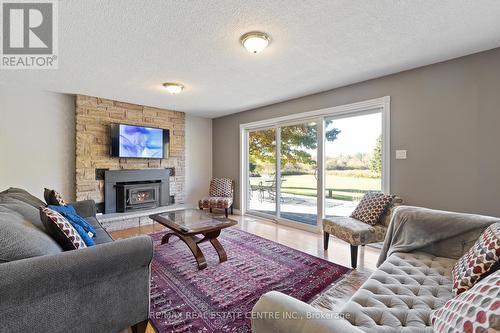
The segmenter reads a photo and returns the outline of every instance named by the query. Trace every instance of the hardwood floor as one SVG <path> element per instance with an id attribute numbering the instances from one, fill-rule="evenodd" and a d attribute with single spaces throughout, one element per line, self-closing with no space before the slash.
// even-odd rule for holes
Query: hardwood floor
<path id="1" fill-rule="evenodd" d="M 230 217 L 238 221 L 238 225 L 234 227 L 307 253 L 350 268 L 350 249 L 349 244 L 331 236 L 328 251 L 323 251 L 323 238 L 321 234 L 306 231 L 277 224 L 273 222 L 258 217 L 234 215 Z M 358 271 L 373 271 L 380 251 L 372 247 L 367 246 L 359 248 L 358 261 Z M 142 234 L 148 234 L 164 230 L 166 228 L 157 223 L 111 232 L 111 234 L 114 239 L 126 238 Z"/>
<path id="2" fill-rule="evenodd" d="M 293 248 L 320 258 L 348 267 L 350 267 L 351 260 L 349 244 L 331 236 L 330 238 L 328 251 L 323 251 L 323 235 L 281 225 L 258 217 L 233 215 L 230 218 L 237 220 L 239 224 L 234 227 Z M 376 267 L 376 262 L 378 258 L 380 251 L 372 247 L 367 246 L 359 248 L 358 255 L 358 268 L 352 272 L 350 276 L 337 284 L 329 290 L 325 291 L 322 298 L 317 300 L 312 306 L 325 310 L 334 311 L 339 309 L 352 295 L 367 278 Z M 110 232 L 111 236 L 115 239 L 119 239 L 131 237 L 143 234 L 150 234 L 167 229 L 158 223 L 155 223 L 126 229 Z M 145 333 L 155 333 L 156 331 L 151 323 L 149 323 Z"/>

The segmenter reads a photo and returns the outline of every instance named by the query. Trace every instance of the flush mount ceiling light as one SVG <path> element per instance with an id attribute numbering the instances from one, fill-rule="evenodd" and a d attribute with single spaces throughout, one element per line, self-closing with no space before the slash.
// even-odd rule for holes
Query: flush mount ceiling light
<path id="1" fill-rule="evenodd" d="M 184 88 L 185 87 L 181 84 L 177 83 L 167 82 L 168 83 L 163 83 L 163 85 L 167 91 L 171 94 L 179 94 Z"/>
<path id="2" fill-rule="evenodd" d="M 268 45 L 270 41 L 270 37 L 266 33 L 255 31 L 249 32 L 241 36 L 240 40 L 243 46 L 250 52 L 255 54 L 259 53 L 265 49 Z"/>

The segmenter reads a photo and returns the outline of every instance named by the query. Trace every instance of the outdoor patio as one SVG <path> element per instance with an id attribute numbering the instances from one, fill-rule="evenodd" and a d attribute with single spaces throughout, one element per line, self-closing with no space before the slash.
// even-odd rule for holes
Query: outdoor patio
<path id="1" fill-rule="evenodd" d="M 310 225 L 315 225 L 317 218 L 317 202 L 316 197 L 291 194 L 282 192 L 280 209 L 282 218 L 291 220 Z M 274 198 L 266 193 L 260 193 L 257 191 L 253 191 L 249 203 L 249 209 L 255 211 L 261 212 L 266 214 L 275 215 L 276 205 Z M 358 203 L 354 201 L 346 201 L 327 198 L 325 201 L 325 216 L 349 216 Z"/>

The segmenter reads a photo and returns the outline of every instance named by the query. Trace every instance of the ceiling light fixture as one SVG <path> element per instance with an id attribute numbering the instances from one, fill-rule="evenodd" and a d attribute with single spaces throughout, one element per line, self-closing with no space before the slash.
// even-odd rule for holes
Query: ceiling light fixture
<path id="1" fill-rule="evenodd" d="M 252 31 L 254 32 L 249 32 L 241 36 L 240 40 L 243 46 L 250 52 L 255 54 L 259 53 L 265 49 L 268 45 L 270 41 L 270 37 L 265 33 L 257 31 Z"/>
<path id="2" fill-rule="evenodd" d="M 177 83 L 167 82 L 168 83 L 163 83 L 163 85 L 168 92 L 173 95 L 178 94 L 184 89 L 184 86 L 181 84 Z"/>

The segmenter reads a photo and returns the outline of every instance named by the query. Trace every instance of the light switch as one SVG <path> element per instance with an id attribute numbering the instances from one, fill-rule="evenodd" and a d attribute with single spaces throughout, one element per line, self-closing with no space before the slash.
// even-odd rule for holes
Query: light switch
<path id="1" fill-rule="evenodd" d="M 403 160 L 407 158 L 407 150 L 396 150 L 396 159 L 399 160 Z"/>

